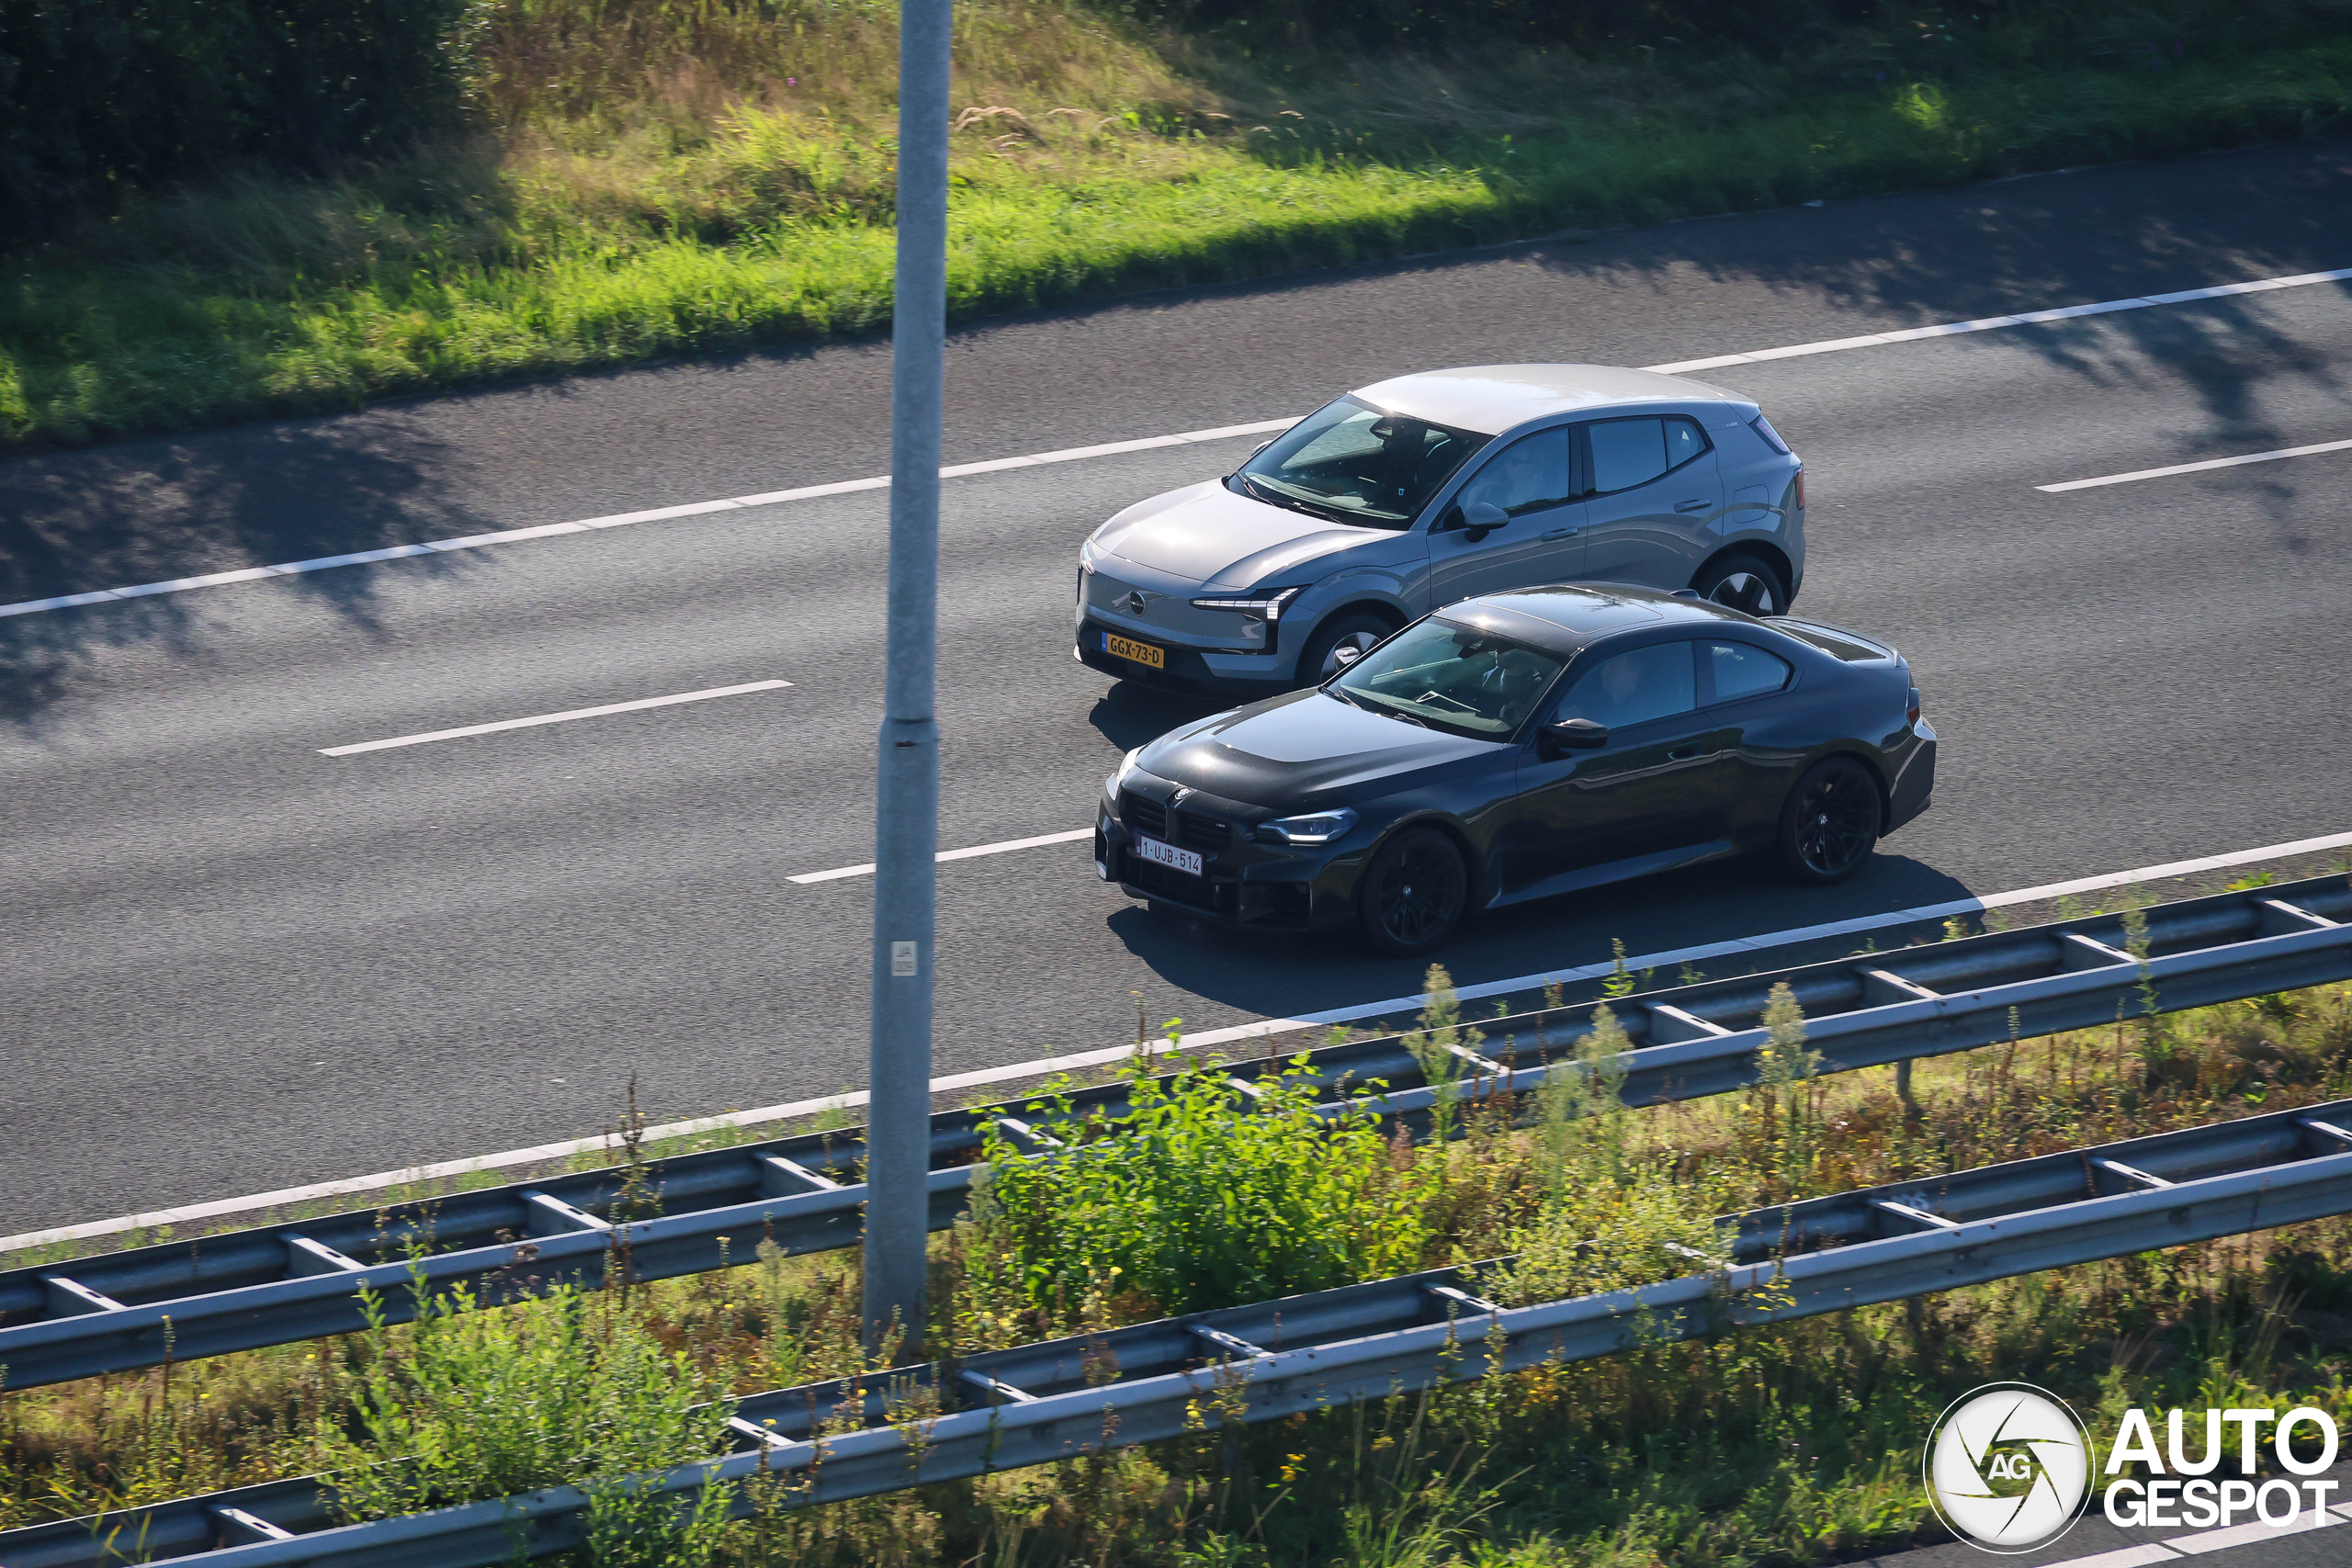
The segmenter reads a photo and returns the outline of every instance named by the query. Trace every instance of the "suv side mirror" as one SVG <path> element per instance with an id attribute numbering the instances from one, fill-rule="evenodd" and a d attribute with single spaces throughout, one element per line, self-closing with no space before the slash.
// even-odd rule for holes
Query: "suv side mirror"
<path id="1" fill-rule="evenodd" d="M 1548 761 L 1568 751 L 1597 749 L 1605 745 L 1610 736 L 1608 728 L 1588 718 L 1574 717 L 1547 723 L 1538 732 L 1538 754 Z"/>
<path id="2" fill-rule="evenodd" d="M 1485 502 L 1473 502 L 1462 510 L 1467 540 L 1472 543 L 1478 543 L 1490 532 L 1510 523 L 1510 514 L 1498 505 Z"/>

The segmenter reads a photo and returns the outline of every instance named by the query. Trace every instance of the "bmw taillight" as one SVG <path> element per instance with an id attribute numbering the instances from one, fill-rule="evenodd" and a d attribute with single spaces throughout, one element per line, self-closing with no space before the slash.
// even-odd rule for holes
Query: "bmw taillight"
<path id="1" fill-rule="evenodd" d="M 1920 691 L 1916 686 L 1908 688 L 1906 705 L 1906 721 L 1916 725 L 1920 719 L 1922 712 L 1922 702 Z"/>
<path id="2" fill-rule="evenodd" d="M 1796 472 L 1794 481 L 1794 491 L 1795 508 L 1802 513 L 1806 507 L 1804 479 L 1804 471 L 1801 466 Z"/>

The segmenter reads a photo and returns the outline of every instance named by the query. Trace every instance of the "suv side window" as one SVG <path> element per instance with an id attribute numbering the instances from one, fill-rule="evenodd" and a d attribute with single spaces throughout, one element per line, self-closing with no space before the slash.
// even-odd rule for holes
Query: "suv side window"
<path id="1" fill-rule="evenodd" d="M 1589 718 L 1613 730 L 1692 711 L 1697 706 L 1692 642 L 1676 641 L 1634 649 L 1610 657 L 1578 676 L 1555 716 Z"/>
<path id="2" fill-rule="evenodd" d="M 1569 500 L 1573 491 L 1569 432 L 1562 428 L 1539 432 L 1521 439 L 1489 458 L 1463 487 L 1454 501 L 1456 510 L 1482 501 L 1495 505 L 1512 516 L 1563 504 Z"/>
<path id="3" fill-rule="evenodd" d="M 1726 703 L 1785 689 L 1793 672 L 1790 665 L 1776 655 L 1749 644 L 1734 642 L 1709 642 L 1702 644 L 1702 660 L 1710 681 L 1707 701 L 1712 704 Z"/>
<path id="4" fill-rule="evenodd" d="M 1591 461 L 1591 492 L 1607 493 L 1631 489 L 1656 479 L 1710 450 L 1707 438 L 1695 423 L 1681 416 L 1645 417 L 1597 422 L 1585 427 Z"/>

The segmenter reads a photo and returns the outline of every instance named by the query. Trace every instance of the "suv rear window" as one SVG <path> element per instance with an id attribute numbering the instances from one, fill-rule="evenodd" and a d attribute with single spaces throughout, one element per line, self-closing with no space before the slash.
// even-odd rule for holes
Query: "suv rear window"
<path id="1" fill-rule="evenodd" d="M 1859 662 L 1888 660 L 1894 657 L 1894 650 L 1845 629 L 1783 617 L 1775 617 L 1770 624 L 1776 629 L 1788 633 L 1845 661 Z"/>

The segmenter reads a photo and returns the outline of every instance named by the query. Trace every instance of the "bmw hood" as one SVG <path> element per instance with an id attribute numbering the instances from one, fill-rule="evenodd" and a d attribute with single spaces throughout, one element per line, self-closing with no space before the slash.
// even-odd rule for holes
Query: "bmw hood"
<path id="1" fill-rule="evenodd" d="M 1373 532 L 1265 503 L 1227 490 L 1221 480 L 1209 480 L 1166 493 L 1119 513 L 1093 535 L 1093 547 L 1123 559 L 1202 585 L 1247 589 L 1272 575 L 1364 542 Z"/>
<path id="2" fill-rule="evenodd" d="M 1509 748 L 1502 743 L 1453 736 L 1374 713 L 1311 688 L 1231 710 L 1170 733 L 1143 749 L 1136 764 L 1152 776 L 1283 813 L 1350 803 L 1430 782 L 1437 773 L 1487 763 Z"/>

